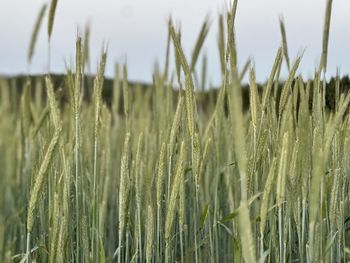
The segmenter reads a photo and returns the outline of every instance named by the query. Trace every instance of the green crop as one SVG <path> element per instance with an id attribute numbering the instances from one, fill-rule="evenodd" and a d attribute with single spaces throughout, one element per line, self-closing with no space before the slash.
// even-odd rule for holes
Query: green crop
<path id="1" fill-rule="evenodd" d="M 58 83 L 48 69 L 47 76 L 33 78 L 29 74 L 23 86 L 4 78 L 0 80 L 0 262 L 348 262 L 350 258 L 350 195 L 350 119 L 349 114 L 350 92 L 344 92 L 339 76 L 336 78 L 335 105 L 331 111 L 325 104 L 327 59 L 332 1 L 327 0 L 323 41 L 320 65 L 313 80 L 305 82 L 298 72 L 302 61 L 302 53 L 290 62 L 287 44 L 287 31 L 282 17 L 280 21 L 282 44 L 276 52 L 270 76 L 265 84 L 258 85 L 253 64 L 249 57 L 242 68 L 238 68 L 236 44 L 235 20 L 238 1 L 234 1 L 231 10 L 219 16 L 218 43 L 222 82 L 216 94 L 205 88 L 208 77 L 206 55 L 201 53 L 209 28 L 208 19 L 203 23 L 190 58 L 185 55 L 181 42 L 181 33 L 170 21 L 164 70 L 155 69 L 152 86 L 145 88 L 128 82 L 127 65 L 116 65 L 116 73 L 109 101 L 103 94 L 106 90 L 104 72 L 108 55 L 103 51 L 94 81 L 86 81 L 85 72 L 89 71 L 89 26 L 84 39 L 77 37 L 75 65 L 67 71 L 62 82 Z M 31 40 L 28 56 L 28 67 L 34 58 L 35 43 L 46 8 L 45 4 L 40 10 Z M 52 41 L 53 24 L 58 1 L 52 0 L 49 8 L 48 37 Z M 249 81 L 249 110 L 244 109 L 242 81 L 247 73 Z M 286 81 L 279 80 L 284 59 L 289 72 Z M 203 64 L 198 82 L 198 62 L 202 57 Z M 169 66 L 171 54 L 175 57 L 175 67 Z"/>

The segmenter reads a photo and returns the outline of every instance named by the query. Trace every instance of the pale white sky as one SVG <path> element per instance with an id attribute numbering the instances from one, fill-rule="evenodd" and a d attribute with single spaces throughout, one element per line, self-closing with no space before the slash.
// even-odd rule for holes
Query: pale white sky
<path id="1" fill-rule="evenodd" d="M 108 43 L 108 56 L 107 75 L 113 75 L 115 62 L 127 60 L 130 79 L 147 81 L 151 80 L 154 62 L 158 60 L 162 66 L 165 52 L 167 28 L 167 17 L 171 14 L 174 20 L 181 23 L 183 37 L 182 40 L 186 54 L 190 54 L 203 20 L 209 14 L 212 21 L 210 32 L 203 51 L 208 55 L 209 77 L 215 83 L 219 83 L 219 64 L 216 38 L 217 28 L 217 14 L 228 2 L 224 0 L 59 0 L 57 10 L 52 39 L 51 69 L 62 73 L 65 69 L 65 60 L 69 65 L 74 57 L 75 40 L 78 26 L 82 30 L 87 21 L 91 21 L 91 36 L 90 45 L 92 70 L 96 69 L 99 55 L 103 43 Z M 323 19 L 326 0 L 241 0 L 238 4 L 236 27 L 239 62 L 242 66 L 249 56 L 254 57 L 258 80 L 264 81 L 268 75 L 277 49 L 281 42 L 278 21 L 278 17 L 282 14 L 285 19 L 290 56 L 292 61 L 300 50 L 306 49 L 301 65 L 301 71 L 305 77 L 311 77 L 314 69 L 318 64 L 321 50 Z M 26 72 L 27 66 L 26 59 L 30 37 L 37 14 L 43 1 L 35 0 L 0 0 L 0 74 L 13 74 Z M 329 74 L 334 74 L 338 66 L 343 74 L 348 74 L 350 67 L 350 0 L 334 0 L 329 49 Z M 45 20 L 39 36 L 31 69 L 32 73 L 45 72 L 47 57 L 47 29 Z"/>

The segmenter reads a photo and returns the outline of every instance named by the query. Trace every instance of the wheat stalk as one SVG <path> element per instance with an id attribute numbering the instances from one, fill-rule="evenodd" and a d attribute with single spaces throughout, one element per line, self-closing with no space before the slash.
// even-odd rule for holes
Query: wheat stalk
<path id="1" fill-rule="evenodd" d="M 206 19 L 202 25 L 202 27 L 198 36 L 195 46 L 193 50 L 192 55 L 190 66 L 190 71 L 193 72 L 194 72 L 195 67 L 200 53 L 200 51 L 204 43 L 206 37 L 209 31 L 209 22 L 207 17 Z"/>
<path id="2" fill-rule="evenodd" d="M 54 134 L 47 149 L 42 162 L 38 171 L 38 174 L 36 175 L 34 183 L 31 189 L 29 202 L 27 216 L 27 257 L 30 262 L 30 237 L 35 219 L 35 215 L 34 213 L 36 208 L 38 204 L 37 204 L 42 193 L 43 186 L 47 180 L 47 172 L 51 161 L 53 156 L 54 150 L 59 140 L 60 135 L 61 131 L 61 125 L 59 128 L 55 130 Z"/>
<path id="3" fill-rule="evenodd" d="M 332 8 L 333 0 L 327 0 L 325 15 L 324 25 L 323 30 L 322 52 L 321 59 L 319 67 L 319 72 L 320 74 L 323 68 L 324 72 L 328 71 L 327 70 L 327 61 L 329 38 L 330 27 L 331 19 Z"/>
<path id="4" fill-rule="evenodd" d="M 51 0 L 49 11 L 48 22 L 48 37 L 49 41 L 50 41 L 52 33 L 54 22 L 56 9 L 58 1 L 59 0 Z"/>
<path id="5" fill-rule="evenodd" d="M 47 5 L 45 4 L 43 4 L 40 9 L 37 19 L 35 23 L 34 29 L 32 33 L 29 47 L 27 59 L 28 59 L 28 63 L 31 64 L 35 49 L 35 45 L 37 41 L 37 37 L 46 11 Z"/>
<path id="6" fill-rule="evenodd" d="M 35 179 L 33 186 L 31 190 L 28 208 L 27 221 L 27 232 L 30 233 L 32 229 L 34 223 L 35 217 L 34 213 L 40 196 L 42 193 L 42 188 L 45 183 L 47 179 L 46 175 L 51 161 L 53 156 L 54 150 L 56 146 L 59 139 L 62 127 L 60 125 L 55 131 L 53 136 L 47 149 L 40 167 Z"/>
<path id="7" fill-rule="evenodd" d="M 290 67 L 290 62 L 288 52 L 287 40 L 285 27 L 284 22 L 283 16 L 280 16 L 279 20 L 280 28 L 282 39 L 282 44 L 283 54 L 286 60 L 287 66 L 289 71 Z"/>
<path id="8" fill-rule="evenodd" d="M 146 254 L 146 262 L 152 262 L 152 258 L 153 236 L 153 226 L 154 224 L 152 206 L 150 205 L 148 205 L 147 210 L 147 225 L 146 227 L 147 233 Z"/>
<path id="9" fill-rule="evenodd" d="M 184 164 L 186 159 L 185 152 L 185 144 L 183 141 L 180 148 L 180 152 L 177 163 L 177 167 L 173 184 L 167 210 L 165 224 L 165 239 L 169 242 L 173 226 L 176 208 L 176 203 L 177 197 L 179 193 L 180 185 L 183 180 L 184 168 Z"/>
<path id="10" fill-rule="evenodd" d="M 256 262 L 255 249 L 255 248 L 252 231 L 251 230 L 249 211 L 249 209 L 246 201 L 241 201 L 241 203 L 239 209 L 239 228 L 241 239 L 243 253 L 243 257 L 245 261 L 245 262 L 249 262 L 252 263 Z"/>
<path id="11" fill-rule="evenodd" d="M 47 94 L 49 102 L 49 106 L 52 118 L 52 119 L 55 129 L 58 129 L 61 125 L 60 109 L 59 109 L 57 101 L 55 97 L 55 95 L 52 82 L 50 78 L 51 77 L 46 76 L 45 79 L 45 81 L 47 89 Z"/>
<path id="12" fill-rule="evenodd" d="M 119 243 L 119 249 L 121 250 L 123 243 L 123 238 L 125 230 L 126 225 L 127 205 L 127 197 L 129 189 L 129 147 L 131 134 L 127 133 L 125 137 L 124 145 L 123 154 L 121 161 L 120 179 L 119 192 Z M 118 256 L 118 262 L 120 263 L 122 255 L 120 250 Z"/>
<path id="13" fill-rule="evenodd" d="M 173 27 L 171 25 L 170 29 L 170 33 L 173 40 L 176 51 L 179 57 L 179 60 L 184 71 L 185 75 L 185 101 L 187 117 L 188 128 L 189 130 L 190 136 L 193 140 L 194 131 L 195 127 L 194 120 L 194 98 L 193 89 L 194 87 L 190 69 L 182 49 L 179 36 L 175 31 Z"/>

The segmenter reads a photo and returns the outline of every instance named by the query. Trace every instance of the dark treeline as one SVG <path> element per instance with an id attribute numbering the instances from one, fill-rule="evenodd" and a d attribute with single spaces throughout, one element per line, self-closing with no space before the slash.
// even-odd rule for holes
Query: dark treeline
<path id="1" fill-rule="evenodd" d="M 350 79 L 348 75 L 341 77 L 337 82 L 337 79 L 332 77 L 326 84 L 326 92 L 325 99 L 326 107 L 330 110 L 335 110 L 335 103 L 337 94 L 339 96 L 350 89 Z M 0 85 L 10 85 L 13 91 L 12 98 L 16 103 L 20 97 L 21 92 L 28 80 L 27 76 L 22 75 L 14 77 L 2 77 L 1 80 Z M 198 100 L 198 106 L 202 111 L 206 111 L 207 106 L 211 106 L 215 104 L 219 89 L 213 87 L 205 91 L 198 91 L 201 95 Z M 56 87 L 58 99 L 62 102 L 66 101 L 68 96 L 66 89 L 65 90 L 67 78 L 65 75 L 56 74 L 51 76 L 55 89 Z M 114 80 L 109 78 L 104 79 L 103 98 L 109 106 L 112 101 L 114 82 Z M 84 87 L 83 91 L 85 100 L 91 100 L 93 87 L 93 76 L 86 76 L 84 80 Z M 146 93 L 155 85 L 147 83 L 129 82 L 130 91 L 137 90 L 142 93 Z M 31 87 L 34 87 L 30 90 L 34 96 L 36 86 L 37 87 L 45 87 L 43 75 L 36 75 L 29 77 Z M 243 103 L 244 110 L 249 108 L 249 85 L 245 83 L 242 87 Z M 282 81 L 275 92 L 278 101 L 283 86 Z M 312 98 L 313 82 L 310 80 L 310 108 L 312 105 Z M 152 96 L 145 96 L 145 99 L 149 99 L 150 106 L 152 103 Z M 263 85 L 258 85 L 258 90 L 262 93 Z M 177 98 L 178 89 L 174 89 L 175 99 Z M 45 97 L 45 90 L 42 88 L 42 96 Z M 305 90 L 308 84 L 304 82 Z M 122 80 L 120 83 L 120 87 L 122 87 Z M 121 103 L 121 110 L 122 108 L 122 101 Z M 292 86 L 293 89 L 294 84 Z"/>

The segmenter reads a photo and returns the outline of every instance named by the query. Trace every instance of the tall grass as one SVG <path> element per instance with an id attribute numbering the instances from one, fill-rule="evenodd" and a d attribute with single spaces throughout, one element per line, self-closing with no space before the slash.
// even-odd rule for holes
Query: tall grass
<path id="1" fill-rule="evenodd" d="M 271 73 L 266 83 L 258 84 L 253 62 L 249 57 L 241 69 L 236 45 L 235 19 L 239 1 L 234 1 L 229 11 L 218 16 L 218 44 L 222 81 L 218 90 L 204 90 L 208 76 L 206 55 L 201 53 L 209 28 L 209 21 L 205 20 L 191 54 L 187 57 L 181 43 L 181 30 L 175 29 L 170 19 L 164 70 L 154 70 L 152 87 L 146 88 L 129 83 L 127 66 L 117 67 L 111 97 L 104 96 L 109 92 L 104 80 L 107 54 L 103 51 L 94 81 L 85 81 L 85 67 L 89 67 L 88 30 L 84 40 L 77 38 L 75 66 L 68 70 L 60 84 L 54 76 L 38 77 L 19 86 L 14 80 L 0 79 L 0 167 L 0 262 L 252 262 L 349 262 L 349 232 L 350 204 L 349 200 L 350 148 L 349 89 L 336 76 L 335 105 L 333 111 L 326 107 L 325 98 L 327 58 L 332 0 L 327 2 L 320 67 L 312 80 L 305 81 L 298 72 L 302 64 L 302 54 L 298 54 L 292 64 L 289 60 L 286 32 L 283 20 L 279 20 L 283 43 L 271 61 Z M 29 63 L 34 57 L 34 49 L 45 7 L 42 7 L 35 27 L 28 56 Z M 245 109 L 243 79 L 249 73 L 249 110 Z M 51 1 L 48 30 L 50 40 L 57 1 Z M 280 79 L 281 69 L 286 66 L 289 72 L 285 80 Z M 175 55 L 175 66 L 170 65 L 170 55 Z M 198 61 L 203 60 L 202 69 L 198 71 Z M 201 72 L 200 82 L 196 73 Z M 45 86 L 45 97 L 41 92 Z"/>

